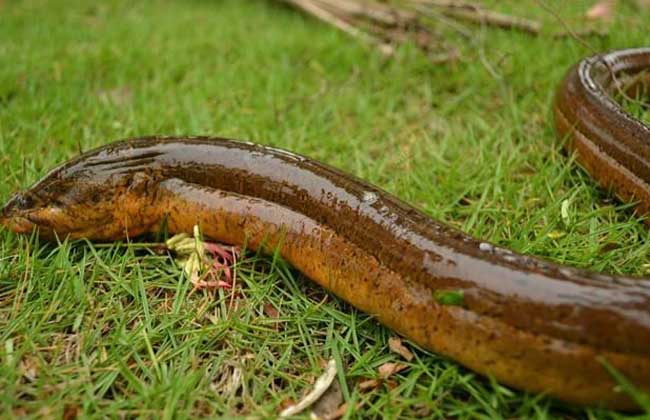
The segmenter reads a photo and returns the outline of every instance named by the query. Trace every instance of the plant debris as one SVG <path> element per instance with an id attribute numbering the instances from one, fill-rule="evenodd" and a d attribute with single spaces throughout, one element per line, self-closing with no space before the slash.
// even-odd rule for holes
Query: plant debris
<path id="1" fill-rule="evenodd" d="M 196 289 L 216 289 L 220 288 L 229 289 L 233 288 L 236 280 L 234 268 L 241 253 L 240 248 L 202 240 L 199 228 L 195 224 L 192 237 L 184 233 L 175 235 L 165 242 L 167 248 L 175 254 L 175 259 Z"/>
<path id="2" fill-rule="evenodd" d="M 378 379 L 368 379 L 359 383 L 358 386 L 359 390 L 364 391 L 368 391 L 373 390 L 379 387 L 382 383 L 382 381 Z"/>
<path id="3" fill-rule="evenodd" d="M 265 305 L 264 303 L 263 310 L 264 314 L 271 318 L 279 318 L 279 313 L 277 309 L 270 303 L 266 303 Z"/>
<path id="4" fill-rule="evenodd" d="M 381 379 L 386 379 L 393 375 L 402 371 L 408 368 L 408 366 L 404 364 L 400 363 L 395 363 L 390 362 L 382 364 L 378 369 L 378 372 Z"/>
<path id="5" fill-rule="evenodd" d="M 463 290 L 449 290 L 441 289 L 433 292 L 433 296 L 436 302 L 442 305 L 461 306 L 464 304 L 464 294 Z"/>
<path id="6" fill-rule="evenodd" d="M 325 393 L 335 379 L 337 372 L 336 363 L 334 359 L 330 359 L 324 372 L 316 381 L 312 390 L 297 403 L 284 409 L 279 416 L 283 418 L 289 417 L 300 413 L 313 404 Z"/>
<path id="7" fill-rule="evenodd" d="M 320 419 L 325 420 L 333 420 L 338 419 L 344 416 L 348 410 L 348 404 L 346 403 L 342 403 L 337 409 L 337 410 L 332 413 L 327 417 L 320 418 Z M 355 410 L 359 410 L 363 407 L 364 403 L 363 401 L 359 402 L 358 402 L 354 408 Z"/>
<path id="8" fill-rule="evenodd" d="M 397 385 L 396 381 L 390 379 L 392 376 L 409 368 L 408 365 L 401 363 L 387 362 L 377 368 L 378 378 L 366 379 L 357 384 L 357 388 L 362 392 L 369 392 L 378 389 L 380 386 L 385 385 L 391 389 L 395 388 Z"/>
<path id="9" fill-rule="evenodd" d="M 76 419 L 79 415 L 81 411 L 81 407 L 75 404 L 65 404 L 62 417 L 63 420 L 69 420 Z"/>
<path id="10" fill-rule="evenodd" d="M 616 5 L 616 0 L 600 0 L 587 10 L 585 17 L 592 20 L 601 20 L 607 22 L 612 21 L 615 13 Z"/>
<path id="11" fill-rule="evenodd" d="M 411 361 L 414 357 L 413 353 L 406 347 L 403 344 L 399 337 L 391 337 L 388 341 L 389 349 L 394 353 L 398 354 L 408 361 Z"/>
<path id="12" fill-rule="evenodd" d="M 210 385 L 210 389 L 217 394 L 224 397 L 231 397 L 235 395 L 238 389 L 242 387 L 243 370 L 239 365 L 229 362 L 227 362 L 222 364 Z"/>
<path id="13" fill-rule="evenodd" d="M 449 19 L 468 23 L 522 31 L 536 36 L 541 31 L 541 23 L 537 21 L 494 11 L 474 2 L 455 0 L 405 0 L 390 2 L 371 0 L 280 0 L 301 10 L 376 48 L 385 55 L 392 56 L 396 47 L 410 42 L 426 54 L 433 63 L 456 61 L 460 55 L 458 49 L 448 43 L 440 30 L 442 26 L 449 26 Z M 459 24 L 450 24 L 456 28 Z"/>

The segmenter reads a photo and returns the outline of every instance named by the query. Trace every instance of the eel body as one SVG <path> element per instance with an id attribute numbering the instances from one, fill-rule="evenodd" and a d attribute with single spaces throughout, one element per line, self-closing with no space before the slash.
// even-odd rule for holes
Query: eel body
<path id="1" fill-rule="evenodd" d="M 67 236 L 108 242 L 155 231 L 165 219 L 169 233 L 190 232 L 197 223 L 207 237 L 253 249 L 276 250 L 301 273 L 421 346 L 454 359 L 470 369 L 517 388 L 549 395 L 573 403 L 628 409 L 638 408 L 628 394 L 620 392 L 608 368 L 614 368 L 638 389 L 650 393 L 650 280 L 612 276 L 556 265 L 478 240 L 443 224 L 376 187 L 316 161 L 281 150 L 243 142 L 212 138 L 170 138 L 148 137 L 113 143 L 85 154 L 53 170 L 30 189 L 13 197 L 2 211 L 2 224 L 21 234 L 37 227 L 43 237 Z M 630 117 L 610 98 L 618 82 L 650 66 L 650 50 L 627 50 L 586 59 L 570 70 L 558 90 L 554 104 L 558 132 L 588 171 L 625 199 L 640 200 L 639 209 L 650 210 L 650 139 L 648 127 Z M 440 293 L 451 293 L 462 298 L 450 304 L 439 299 Z"/>

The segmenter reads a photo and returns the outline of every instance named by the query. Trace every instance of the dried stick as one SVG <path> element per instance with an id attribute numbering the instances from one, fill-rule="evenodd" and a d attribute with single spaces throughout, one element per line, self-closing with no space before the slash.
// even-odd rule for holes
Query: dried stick
<path id="1" fill-rule="evenodd" d="M 609 30 L 602 28 L 588 28 L 584 29 L 574 30 L 570 32 L 566 30 L 554 33 L 552 36 L 557 39 L 557 38 L 578 37 L 584 38 L 585 37 L 596 37 L 603 38 L 609 36 Z"/>
<path id="2" fill-rule="evenodd" d="M 282 0 L 332 25 L 350 35 L 376 47 L 385 55 L 389 56 L 394 53 L 394 46 L 411 41 L 420 49 L 428 53 L 433 51 L 435 36 L 430 26 L 422 24 L 418 18 L 418 14 L 403 8 L 397 8 L 371 0 L 364 1 L 360 0 Z M 436 63 L 458 59 L 458 51 L 454 49 L 439 51 L 435 54 L 429 54 L 429 58 Z"/>
<path id="3" fill-rule="evenodd" d="M 447 16 L 474 23 L 483 24 L 506 29 L 515 29 L 523 31 L 533 35 L 538 35 L 542 27 L 540 22 L 529 19 L 493 11 L 485 8 L 479 5 L 466 2 L 441 0 L 411 0 L 411 2 L 424 6 L 428 6 L 443 9 L 441 12 Z"/>
<path id="4" fill-rule="evenodd" d="M 372 2 L 372 3 L 355 0 L 311 0 L 320 4 L 324 7 L 329 7 L 346 13 L 355 18 L 366 18 L 386 26 L 394 26 L 408 22 L 413 22 L 417 21 L 417 15 L 379 3 Z"/>
<path id="5" fill-rule="evenodd" d="M 344 32 L 354 37 L 359 38 L 366 42 L 372 41 L 368 34 L 366 34 L 344 20 L 338 17 L 334 14 L 324 9 L 312 0 L 283 0 L 286 2 L 295 6 L 327 23 L 332 25 Z"/>
<path id="6" fill-rule="evenodd" d="M 403 0 L 392 3 L 380 0 L 281 0 L 302 10 L 352 36 L 376 47 L 384 54 L 391 55 L 395 45 L 412 42 L 420 49 L 426 52 L 435 62 L 456 60 L 459 54 L 456 48 L 441 47 L 444 43 L 436 30 L 438 23 L 448 20 L 447 24 L 458 25 L 457 20 L 504 28 L 520 30 L 532 34 L 540 33 L 541 24 L 536 21 L 493 11 L 473 3 L 460 0 Z M 462 30 L 465 37 L 472 37 L 470 31 Z"/>

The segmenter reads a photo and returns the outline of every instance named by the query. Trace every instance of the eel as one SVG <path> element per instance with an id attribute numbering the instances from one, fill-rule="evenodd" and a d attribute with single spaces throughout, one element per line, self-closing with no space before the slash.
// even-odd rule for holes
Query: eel
<path id="1" fill-rule="evenodd" d="M 191 232 L 197 223 L 206 237 L 264 252 L 276 251 L 297 270 L 326 289 L 422 347 L 452 359 L 474 371 L 520 390 L 545 394 L 569 403 L 638 411 L 638 402 L 620 390 L 611 370 L 623 375 L 636 389 L 650 393 L 650 279 L 609 275 L 558 265 L 474 238 L 437 221 L 379 188 L 329 166 L 290 152 L 251 143 L 218 138 L 190 137 L 144 137 L 109 144 L 86 153 L 58 167 L 26 191 L 14 195 L 3 208 L 0 221 L 5 228 L 21 234 L 35 230 L 46 240 L 64 237 L 104 241 L 120 240 L 158 231 L 164 219 L 169 233 Z M 622 50 L 584 59 L 569 71 L 557 91 L 553 105 L 557 132 L 570 152 L 602 184 L 626 200 L 637 200 L 639 211 L 650 211 L 650 128 L 626 113 L 613 99 L 625 80 L 632 92 L 647 81 L 642 71 L 650 66 L 650 49 Z M 456 299 L 439 299 L 449 293 Z"/>

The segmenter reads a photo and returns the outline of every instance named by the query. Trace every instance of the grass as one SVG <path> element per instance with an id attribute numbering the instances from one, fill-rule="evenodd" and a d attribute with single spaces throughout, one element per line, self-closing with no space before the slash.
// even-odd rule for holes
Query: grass
<path id="1" fill-rule="evenodd" d="M 267 0 L 109 1 L 102 2 L 25 0 L 21 2 L 0 2 L 0 127 L 1 199 L 36 180 L 52 166 L 88 148 L 121 138 L 151 134 L 203 134 L 242 138 L 289 149 L 332 164 L 379 185 L 454 226 L 496 243 L 561 263 L 611 272 L 639 275 L 650 273 L 650 237 L 641 220 L 602 190 L 565 155 L 554 136 L 549 108 L 554 87 L 568 67 L 593 51 L 649 44 L 649 18 L 624 1 L 607 38 L 587 38 L 588 47 L 570 38 L 555 39 L 549 34 L 563 26 L 537 3 L 510 2 L 499 6 L 546 22 L 546 33 L 538 37 L 492 29 L 477 30 L 472 40 L 450 35 L 463 54 L 460 63 L 433 67 L 414 49 L 405 47 L 389 62 L 339 32 Z M 356 386 L 360 380 L 377 377 L 377 366 L 401 360 L 386 347 L 391 332 L 310 283 L 277 259 L 252 255 L 238 267 L 242 295 L 231 308 L 228 293 L 195 293 L 166 258 L 117 244 L 102 247 L 82 242 L 51 245 L 1 232 L 0 247 L 0 417 L 23 416 L 145 417 L 252 416 L 274 418 L 280 406 L 305 394 L 330 357 L 344 368 L 338 379 L 349 408 L 363 402 L 359 411 L 348 410 L 346 417 L 498 419 L 503 418 L 628 418 L 621 413 L 565 406 L 549 399 L 512 390 L 480 377 L 444 358 L 414 347 L 416 358 L 388 384 L 365 394 Z M 582 26 L 581 16 L 590 1 L 550 4 L 571 25 Z M 229 384 L 240 374 L 242 384 L 235 392 Z M 280 317 L 268 316 L 272 306 Z"/>

